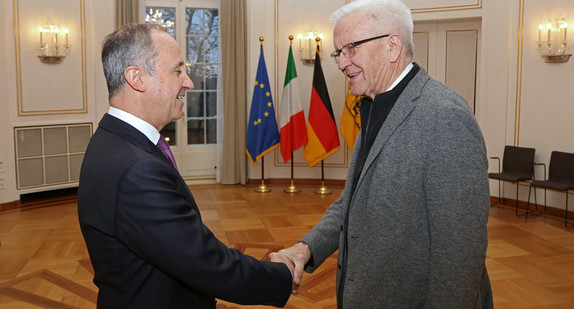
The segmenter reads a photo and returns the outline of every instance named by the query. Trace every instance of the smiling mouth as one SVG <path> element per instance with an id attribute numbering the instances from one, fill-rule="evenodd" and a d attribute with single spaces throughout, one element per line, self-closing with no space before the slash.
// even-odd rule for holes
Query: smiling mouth
<path id="1" fill-rule="evenodd" d="M 359 72 L 355 73 L 346 75 L 349 76 L 347 77 L 351 79 L 355 77 L 361 73 Z"/>
<path id="2" fill-rule="evenodd" d="M 183 101 L 184 99 L 184 95 L 179 95 L 178 94 L 177 99 Z"/>

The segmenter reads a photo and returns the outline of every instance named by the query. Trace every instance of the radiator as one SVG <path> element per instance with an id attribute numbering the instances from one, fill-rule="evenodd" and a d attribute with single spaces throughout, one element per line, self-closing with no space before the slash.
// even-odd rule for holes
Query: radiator
<path id="1" fill-rule="evenodd" d="M 69 184 L 78 184 L 80 168 L 86 148 L 92 133 L 92 123 L 83 123 L 81 124 L 69 124 L 42 126 L 14 127 L 15 137 L 17 188 L 22 189 L 50 187 Z"/>

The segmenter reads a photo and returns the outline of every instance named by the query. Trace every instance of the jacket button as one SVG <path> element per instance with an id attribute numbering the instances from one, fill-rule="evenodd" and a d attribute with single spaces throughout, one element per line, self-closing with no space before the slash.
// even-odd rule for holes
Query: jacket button
<path id="1" fill-rule="evenodd" d="M 341 225 L 340 228 L 341 231 L 343 231 L 343 225 Z"/>

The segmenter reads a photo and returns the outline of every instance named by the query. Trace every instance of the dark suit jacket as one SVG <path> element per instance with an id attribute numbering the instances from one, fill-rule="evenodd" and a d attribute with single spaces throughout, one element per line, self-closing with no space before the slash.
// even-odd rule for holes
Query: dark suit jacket
<path id="1" fill-rule="evenodd" d="M 214 298 L 244 304 L 265 304 L 283 307 L 290 295 L 292 281 L 289 269 L 283 264 L 258 261 L 222 244 L 202 222 L 199 210 L 185 182 L 170 162 L 146 136 L 125 122 L 107 114 L 102 119 L 88 146 L 81 171 L 78 195 L 78 209 L 80 225 L 95 272 L 94 283 L 99 287 L 98 308 L 215 308 Z"/>

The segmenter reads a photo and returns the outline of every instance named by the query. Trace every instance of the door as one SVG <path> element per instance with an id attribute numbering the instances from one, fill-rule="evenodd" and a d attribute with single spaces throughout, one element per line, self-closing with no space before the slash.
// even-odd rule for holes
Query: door
<path id="1" fill-rule="evenodd" d="M 480 22 L 472 21 L 468 22 L 455 22 L 415 24 L 413 39 L 415 46 L 414 61 L 426 69 L 430 76 L 450 86 L 464 97 L 473 111 L 475 113 L 477 98 L 477 87 L 478 65 L 480 45 Z"/>
<path id="2" fill-rule="evenodd" d="M 206 0 L 198 1 L 146 1 L 146 20 L 153 20 L 156 13 L 155 22 L 162 22 L 167 25 L 168 32 L 174 36 L 180 45 L 186 63 L 187 73 L 194 84 L 194 89 L 186 91 L 184 111 L 184 116 L 179 120 L 173 122 L 162 129 L 161 134 L 166 137 L 176 160 L 180 172 L 185 179 L 193 179 L 215 178 L 218 164 L 217 143 L 218 111 L 218 77 L 219 67 L 218 58 L 219 36 L 219 19 L 217 1 Z M 160 17 L 156 12 L 162 13 Z"/>

